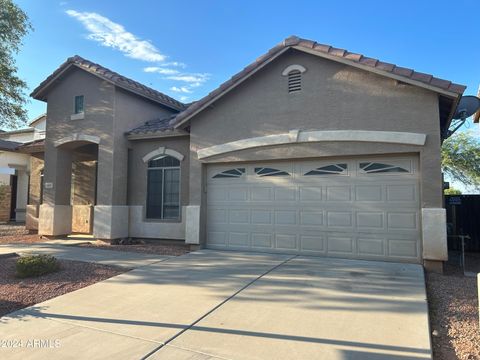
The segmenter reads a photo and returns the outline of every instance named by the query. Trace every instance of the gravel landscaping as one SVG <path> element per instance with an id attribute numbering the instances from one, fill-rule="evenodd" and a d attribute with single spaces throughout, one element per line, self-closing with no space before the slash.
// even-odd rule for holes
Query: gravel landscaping
<path id="1" fill-rule="evenodd" d="M 58 260 L 60 264 L 60 271 L 37 277 L 20 279 L 15 276 L 15 266 L 17 257 L 0 258 L 0 316 L 3 316 L 13 311 L 21 309 L 47 300 L 90 285 L 117 275 L 128 270 L 110 266 L 76 261 L 62 260 Z"/>
<path id="2" fill-rule="evenodd" d="M 0 244 L 17 243 L 33 243 L 43 241 L 38 234 L 30 234 L 28 230 L 26 230 L 24 224 L 8 223 L 0 223 Z"/>
<path id="3" fill-rule="evenodd" d="M 76 246 L 85 247 L 91 247 L 100 249 L 104 250 L 127 251 L 143 253 L 162 255 L 173 256 L 177 256 L 185 254 L 190 251 L 190 246 L 182 244 L 165 244 L 145 243 L 139 244 L 117 245 L 110 244 L 106 242 L 102 241 L 96 241 L 91 243 L 79 244 Z"/>
<path id="4" fill-rule="evenodd" d="M 439 274 L 427 273 L 426 277 L 432 338 L 434 360 L 466 359 L 480 359 L 480 343 L 477 282 L 476 277 L 466 277 L 460 272 L 458 267 L 447 264 L 443 275 Z"/>

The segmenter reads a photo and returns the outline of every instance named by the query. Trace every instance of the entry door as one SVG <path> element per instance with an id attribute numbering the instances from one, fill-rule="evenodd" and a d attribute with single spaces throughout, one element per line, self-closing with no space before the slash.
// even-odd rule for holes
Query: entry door
<path id="1" fill-rule="evenodd" d="M 413 157 L 385 157 L 377 158 L 319 160 L 267 163 L 250 163 L 209 166 L 207 170 L 207 246 L 211 248 L 344 257 L 352 258 L 418 262 L 420 258 L 420 216 L 417 159 Z"/>

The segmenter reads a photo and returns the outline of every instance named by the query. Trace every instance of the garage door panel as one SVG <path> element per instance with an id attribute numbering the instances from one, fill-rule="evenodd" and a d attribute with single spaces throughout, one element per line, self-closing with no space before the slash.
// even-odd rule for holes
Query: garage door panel
<path id="1" fill-rule="evenodd" d="M 275 214 L 274 220 L 275 218 L 275 224 L 278 225 L 296 225 L 297 223 L 297 211 L 295 210 L 277 210 L 273 213 Z"/>
<path id="2" fill-rule="evenodd" d="M 417 162 L 416 158 L 397 159 L 388 157 L 360 160 L 310 161 L 232 165 L 209 165 L 207 172 L 207 245 L 211 247 L 298 254 L 322 255 L 339 257 L 409 261 L 419 262 L 420 256 L 420 217 Z M 223 170 L 222 176 L 213 178 Z"/>
<path id="3" fill-rule="evenodd" d="M 384 199 L 384 190 L 382 185 L 357 185 L 359 186 L 355 186 L 355 200 L 358 201 L 374 201 L 376 202 L 385 200 Z"/>
<path id="4" fill-rule="evenodd" d="M 357 239 L 357 247 L 359 255 L 370 256 L 380 256 L 382 257 L 386 255 L 386 238 L 375 238 L 366 234 L 364 235 L 359 235 Z"/>
<path id="5" fill-rule="evenodd" d="M 394 201 L 407 202 L 409 201 L 414 202 L 418 200 L 417 197 L 416 187 L 415 184 L 406 184 L 402 185 L 386 185 L 387 197 L 387 201 Z"/>
<path id="6" fill-rule="evenodd" d="M 352 217 L 352 213 L 350 212 L 349 212 L 327 211 L 327 224 L 328 228 L 351 228 L 353 225 Z"/>
<path id="7" fill-rule="evenodd" d="M 413 230 L 417 229 L 417 212 L 391 212 L 387 214 L 388 229 Z"/>
<path id="8" fill-rule="evenodd" d="M 300 235 L 300 250 L 303 251 L 308 252 L 325 253 L 325 239 L 323 234 L 319 233 L 318 233 L 314 235 Z"/>
<path id="9" fill-rule="evenodd" d="M 360 229 L 386 229 L 385 219 L 384 221 L 385 216 L 383 212 L 371 212 L 357 211 L 356 214 L 357 227 Z"/>
<path id="10" fill-rule="evenodd" d="M 246 225 L 250 224 L 250 209 L 230 209 L 229 212 L 229 220 L 231 224 L 246 224 Z"/>
<path id="11" fill-rule="evenodd" d="M 300 210 L 300 225 L 313 226 L 317 227 L 319 226 L 323 226 L 324 224 L 324 211 L 314 209 L 312 210 Z"/>
<path id="12" fill-rule="evenodd" d="M 392 238 L 388 240 L 388 256 L 402 258 L 408 258 L 417 257 L 418 253 L 418 242 L 410 239 L 398 239 Z"/>
<path id="13" fill-rule="evenodd" d="M 281 250 L 298 250 L 297 238 L 297 234 L 288 234 L 285 233 L 281 234 L 275 234 L 275 248 Z"/>
<path id="14" fill-rule="evenodd" d="M 252 247 L 255 249 L 273 249 L 273 235 L 270 231 L 270 233 L 262 233 L 252 232 Z"/>
<path id="15" fill-rule="evenodd" d="M 250 187 L 250 199 L 253 201 L 273 201 L 273 188 L 269 187 Z"/>
<path id="16" fill-rule="evenodd" d="M 327 237 L 328 241 L 327 245 L 327 249 L 328 253 L 348 255 L 351 256 L 354 252 L 354 240 L 353 236 L 346 236 L 346 234 L 341 234 L 335 233 L 333 234 L 328 234 Z"/>
<path id="17" fill-rule="evenodd" d="M 326 200 L 329 201 L 350 201 L 351 199 L 351 187 L 349 186 L 327 186 L 326 189 Z"/>
<path id="18" fill-rule="evenodd" d="M 249 240 L 250 236 L 248 232 L 231 232 L 230 231 L 229 236 L 228 244 L 237 247 L 244 247 L 248 248 L 250 246 L 250 242 Z"/>
<path id="19" fill-rule="evenodd" d="M 300 200 L 304 202 L 314 202 L 321 201 L 323 198 L 322 193 L 323 187 L 319 186 L 301 186 L 300 189 Z"/>

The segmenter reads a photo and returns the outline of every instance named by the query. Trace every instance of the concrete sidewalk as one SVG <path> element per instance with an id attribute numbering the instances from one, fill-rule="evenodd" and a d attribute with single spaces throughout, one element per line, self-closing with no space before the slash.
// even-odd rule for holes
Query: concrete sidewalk
<path id="1" fill-rule="evenodd" d="M 46 243 L 20 244 L 14 244 L 0 245 L 0 255 L 9 253 L 26 254 L 50 254 L 60 259 L 100 263 L 100 264 L 117 266 L 125 268 L 135 268 L 151 264 L 168 259 L 170 256 L 122 251 L 106 250 L 89 247 L 80 247 L 76 246 L 52 243 Z"/>
<path id="2" fill-rule="evenodd" d="M 17 359 L 186 359 L 393 359 L 398 360 L 431 358 L 426 298 L 422 268 L 418 265 L 217 251 L 203 250 L 142 267 L 107 280 L 0 318 L 0 337 L 3 341 L 38 339 L 57 341 L 58 347 L 44 348 L 0 348 L 0 358 Z"/>

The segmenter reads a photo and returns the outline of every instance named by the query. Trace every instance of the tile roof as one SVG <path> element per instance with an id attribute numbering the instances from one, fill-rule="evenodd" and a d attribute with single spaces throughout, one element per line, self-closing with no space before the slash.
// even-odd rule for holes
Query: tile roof
<path id="1" fill-rule="evenodd" d="M 356 66 L 379 73 L 383 73 L 387 76 L 395 76 L 406 79 L 404 81 L 415 81 L 420 85 L 424 84 L 435 89 L 446 91 L 458 96 L 462 95 L 466 87 L 443 79 L 437 78 L 432 75 L 423 73 L 410 69 L 398 66 L 394 64 L 383 62 L 377 59 L 367 57 L 361 54 L 352 53 L 346 50 L 335 48 L 329 45 L 322 44 L 309 40 L 300 38 L 295 36 L 291 36 L 271 49 L 265 54 L 259 57 L 252 63 L 200 100 L 196 102 L 177 115 L 175 127 L 177 127 L 206 106 L 208 103 L 224 93 L 265 63 L 279 53 L 289 48 L 304 49 L 322 56 L 328 57 L 332 59 Z"/>
<path id="2" fill-rule="evenodd" d="M 23 153 L 34 153 L 43 152 L 44 150 L 45 143 L 45 139 L 39 139 L 24 143 L 19 145 L 16 150 Z"/>
<path id="3" fill-rule="evenodd" d="M 6 151 L 16 150 L 18 146 L 22 145 L 22 143 L 18 142 L 11 141 L 5 140 L 0 139 L 0 150 L 8 150 Z"/>
<path id="4" fill-rule="evenodd" d="M 17 134 L 28 133 L 34 132 L 35 129 L 30 127 L 29 128 L 19 129 L 7 131 L 4 131 L 0 133 L 0 137 L 7 137 L 11 135 Z"/>
<path id="5" fill-rule="evenodd" d="M 160 92 L 119 74 L 109 69 L 85 59 L 77 55 L 71 57 L 42 82 L 31 94 L 32 97 L 39 100 L 45 100 L 45 96 L 42 96 L 42 91 L 48 87 L 52 81 L 62 74 L 64 70 L 71 66 L 75 66 L 93 74 L 103 79 L 112 83 L 117 86 L 134 93 L 147 98 L 151 100 L 178 111 L 185 109 L 186 105 Z"/>
<path id="6" fill-rule="evenodd" d="M 177 114 L 173 114 L 173 115 L 163 118 L 156 119 L 148 121 L 144 124 L 127 132 L 127 135 L 133 135 L 155 133 L 160 132 L 173 131 L 174 129 L 173 125 L 174 125 Z"/>

